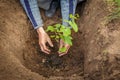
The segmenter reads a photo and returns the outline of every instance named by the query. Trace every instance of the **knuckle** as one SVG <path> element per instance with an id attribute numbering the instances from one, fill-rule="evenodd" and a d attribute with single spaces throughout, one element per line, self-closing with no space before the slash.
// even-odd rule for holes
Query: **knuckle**
<path id="1" fill-rule="evenodd" d="M 39 45 L 41 45 L 41 42 L 39 42 Z"/>
<path id="2" fill-rule="evenodd" d="M 42 53 L 44 51 L 42 47 L 41 49 Z"/>
<path id="3" fill-rule="evenodd" d="M 42 52 L 45 50 L 41 49 Z"/>

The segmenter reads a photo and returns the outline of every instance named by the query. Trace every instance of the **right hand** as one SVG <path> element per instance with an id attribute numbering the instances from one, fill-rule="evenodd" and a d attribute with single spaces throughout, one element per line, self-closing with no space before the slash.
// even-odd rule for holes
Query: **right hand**
<path id="1" fill-rule="evenodd" d="M 66 51 L 64 52 L 58 52 L 59 54 L 59 56 L 63 56 L 63 55 L 67 54 L 70 47 L 70 45 L 66 43 L 65 43 L 61 38 L 60 43 L 59 49 L 65 47 L 66 49 Z"/>
<path id="2" fill-rule="evenodd" d="M 46 45 L 47 42 L 52 48 L 53 46 L 53 44 L 50 38 L 43 28 L 44 27 L 41 27 L 37 29 L 37 31 L 39 39 L 39 44 L 42 52 L 49 54 L 50 52 L 50 51 Z"/>

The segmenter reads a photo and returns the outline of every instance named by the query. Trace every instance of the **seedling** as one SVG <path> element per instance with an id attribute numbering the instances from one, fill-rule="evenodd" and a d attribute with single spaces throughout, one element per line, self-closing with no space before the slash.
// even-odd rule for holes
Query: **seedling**
<path id="1" fill-rule="evenodd" d="M 63 20 L 69 24 L 69 26 L 65 26 L 61 24 L 58 23 L 50 26 L 48 26 L 46 31 L 49 32 L 53 33 L 53 34 L 49 36 L 54 39 L 55 39 L 58 43 L 60 39 L 61 39 L 66 43 L 72 46 L 72 39 L 73 39 L 71 35 L 71 31 L 72 29 L 76 32 L 78 32 L 78 27 L 75 21 L 77 18 L 78 20 L 79 15 L 77 14 L 74 15 L 74 17 L 71 13 L 70 16 L 70 20 Z M 66 50 L 66 48 L 64 47 L 62 48 L 60 48 L 59 51 L 61 52 L 65 52 Z"/>

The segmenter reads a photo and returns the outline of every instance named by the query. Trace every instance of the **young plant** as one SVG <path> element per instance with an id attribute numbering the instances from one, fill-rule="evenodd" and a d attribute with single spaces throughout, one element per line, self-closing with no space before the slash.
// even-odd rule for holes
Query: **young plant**
<path id="1" fill-rule="evenodd" d="M 78 27 L 75 21 L 77 18 L 78 20 L 79 15 L 77 14 L 74 15 L 74 17 L 71 13 L 70 16 L 70 20 L 63 20 L 68 23 L 70 27 L 66 26 L 63 25 L 58 23 L 54 25 L 48 26 L 46 31 L 49 32 L 53 33 L 53 34 L 49 36 L 57 41 L 57 42 L 61 39 L 66 43 L 72 46 L 72 39 L 71 32 L 72 28 L 75 32 L 78 32 Z M 65 52 L 66 50 L 66 48 L 64 47 L 62 48 L 60 48 L 59 51 L 61 52 Z"/>

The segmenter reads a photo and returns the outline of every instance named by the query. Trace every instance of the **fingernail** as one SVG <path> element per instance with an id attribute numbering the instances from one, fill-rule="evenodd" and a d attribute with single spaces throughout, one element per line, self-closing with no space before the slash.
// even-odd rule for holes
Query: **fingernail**
<path id="1" fill-rule="evenodd" d="M 59 54 L 59 56 L 62 56 L 62 54 Z"/>
<path id="2" fill-rule="evenodd" d="M 48 54 L 50 53 L 45 53 Z"/>
<path id="3" fill-rule="evenodd" d="M 60 57 L 64 55 L 59 55 L 59 57 Z"/>
<path id="4" fill-rule="evenodd" d="M 60 54 L 59 57 L 61 56 Z"/>

